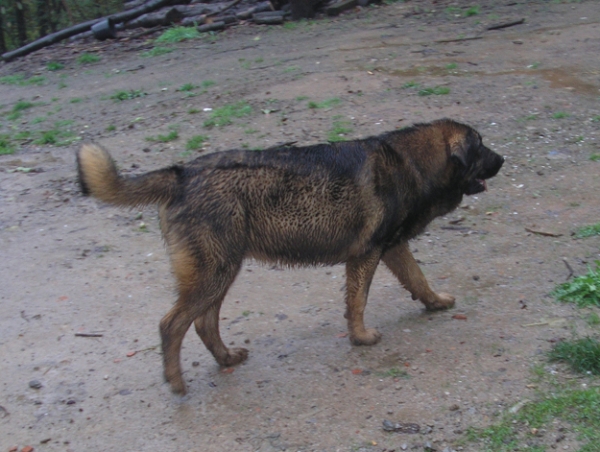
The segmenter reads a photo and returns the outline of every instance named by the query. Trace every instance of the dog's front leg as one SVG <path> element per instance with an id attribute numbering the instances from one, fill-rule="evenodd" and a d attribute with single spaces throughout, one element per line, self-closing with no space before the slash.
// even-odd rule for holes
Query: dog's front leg
<path id="1" fill-rule="evenodd" d="M 380 249 L 367 255 L 349 259 L 346 264 L 347 290 L 346 297 L 347 308 L 345 316 L 348 322 L 348 327 L 350 335 L 350 340 L 353 345 L 372 345 L 376 343 L 381 339 L 381 335 L 376 329 L 372 328 L 366 329 L 364 325 L 364 311 L 366 306 L 369 288 L 375 271 L 379 262 L 381 254 Z"/>
<path id="2" fill-rule="evenodd" d="M 407 242 L 403 242 L 387 251 L 382 258 L 387 267 L 391 270 L 405 288 L 412 294 L 412 298 L 420 300 L 429 311 L 443 310 L 453 307 L 455 303 L 455 298 L 449 294 L 443 293 L 435 293 L 430 287 L 424 275 L 409 249 Z"/>

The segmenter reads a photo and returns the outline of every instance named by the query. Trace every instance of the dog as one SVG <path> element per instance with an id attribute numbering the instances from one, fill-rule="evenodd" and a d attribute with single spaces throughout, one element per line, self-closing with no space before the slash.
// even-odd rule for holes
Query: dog
<path id="1" fill-rule="evenodd" d="M 204 344 L 221 366 L 233 366 L 247 359 L 248 350 L 244 348 L 227 348 L 219 334 L 219 312 L 226 293 L 247 257 L 292 266 L 304 266 L 346 264 L 346 313 L 350 342 L 355 345 L 373 345 L 382 338 L 378 330 L 364 326 L 363 316 L 372 279 L 380 260 L 390 269 L 404 287 L 430 311 L 448 309 L 454 305 L 455 297 L 432 290 L 409 249 L 408 241 L 422 232 L 433 219 L 449 213 L 461 203 L 464 195 L 473 195 L 487 190 L 486 180 L 496 176 L 505 159 L 482 144 L 480 133 L 468 126 L 446 118 L 359 140 L 315 145 L 274 147 L 262 151 L 232 150 L 202 156 L 190 162 L 128 177 L 120 175 L 109 153 L 98 145 L 84 144 L 77 154 L 78 174 L 83 193 L 114 205 L 134 207 L 157 204 L 162 232 L 167 245 L 178 290 L 178 300 L 160 322 L 165 378 L 175 393 L 186 394 L 180 363 L 181 342 L 192 323 Z"/>

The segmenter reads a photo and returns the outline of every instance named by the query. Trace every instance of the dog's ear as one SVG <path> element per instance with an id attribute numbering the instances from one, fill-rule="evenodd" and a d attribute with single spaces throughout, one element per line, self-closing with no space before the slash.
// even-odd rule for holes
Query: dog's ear
<path id="1" fill-rule="evenodd" d="M 456 164 L 464 169 L 468 167 L 469 162 L 468 161 L 469 154 L 468 150 L 469 146 L 464 137 L 455 136 L 451 139 L 449 143 L 450 151 L 450 159 Z"/>

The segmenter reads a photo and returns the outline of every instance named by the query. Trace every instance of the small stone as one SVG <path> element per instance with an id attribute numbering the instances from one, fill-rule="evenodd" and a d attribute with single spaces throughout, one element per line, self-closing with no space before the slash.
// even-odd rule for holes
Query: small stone
<path id="1" fill-rule="evenodd" d="M 24 446 L 21 450 L 21 452 L 33 452 L 34 450 L 35 449 L 31 446 Z"/>
<path id="2" fill-rule="evenodd" d="M 33 389 L 40 389 L 43 387 L 42 383 L 38 380 L 31 380 L 29 383 L 29 387 Z"/>
<path id="3" fill-rule="evenodd" d="M 197 361 L 193 361 L 195 362 L 192 362 L 192 366 L 194 367 L 198 367 L 200 364 L 201 363 Z"/>
<path id="4" fill-rule="evenodd" d="M 459 405 L 455 404 L 454 404 L 449 407 L 450 412 L 451 411 L 456 411 L 460 409 Z"/>

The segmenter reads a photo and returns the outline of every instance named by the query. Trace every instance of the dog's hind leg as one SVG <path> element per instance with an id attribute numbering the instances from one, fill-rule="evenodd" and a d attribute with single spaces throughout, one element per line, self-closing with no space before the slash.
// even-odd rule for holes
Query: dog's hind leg
<path id="1" fill-rule="evenodd" d="M 218 315 L 220 306 L 227 291 L 238 273 L 242 259 L 217 259 L 213 256 L 199 259 L 197 249 L 195 255 L 186 246 L 172 246 L 171 255 L 174 272 L 179 288 L 179 297 L 175 305 L 160 322 L 165 377 L 175 393 L 185 394 L 186 390 L 182 375 L 180 360 L 181 345 L 184 337 L 192 322 L 196 321 L 197 330 L 204 342 L 220 364 L 226 365 L 227 360 L 233 364 L 246 358 L 243 352 L 234 350 L 229 358 L 228 351 L 220 339 L 218 329 Z"/>
<path id="2" fill-rule="evenodd" d="M 407 241 L 390 249 L 383 255 L 382 260 L 386 265 L 394 274 L 405 288 L 412 294 L 412 298 L 420 300 L 425 306 L 428 311 L 444 310 L 452 307 L 455 303 L 455 298 L 449 294 L 443 293 L 435 293 L 430 287 L 424 275 L 409 249 Z"/>
<path id="3" fill-rule="evenodd" d="M 207 348 L 212 354 L 219 365 L 226 367 L 235 365 L 240 363 L 247 359 L 248 355 L 248 350 L 244 348 L 227 348 L 223 342 L 219 330 L 219 313 L 223 298 L 217 302 L 212 304 L 208 310 L 203 316 L 196 318 L 194 322 L 196 331 L 199 336 Z"/>
<path id="4" fill-rule="evenodd" d="M 347 307 L 345 318 L 347 319 L 350 336 L 350 340 L 353 345 L 372 345 L 377 343 L 380 339 L 381 335 L 376 329 L 372 328 L 366 329 L 364 325 L 364 311 L 366 306 L 369 289 L 372 279 L 380 259 L 380 251 L 377 250 L 365 256 L 350 258 L 346 264 L 347 290 L 346 299 Z"/>

